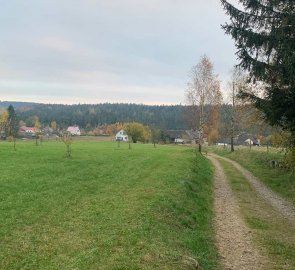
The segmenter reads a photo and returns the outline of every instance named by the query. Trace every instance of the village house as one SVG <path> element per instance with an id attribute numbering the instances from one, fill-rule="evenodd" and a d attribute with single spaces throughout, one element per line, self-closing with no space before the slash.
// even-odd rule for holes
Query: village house
<path id="1" fill-rule="evenodd" d="M 170 143 L 182 144 L 185 143 L 194 143 L 196 138 L 198 138 L 198 133 L 197 131 L 187 130 L 167 130 L 166 132 Z"/>
<path id="2" fill-rule="evenodd" d="M 243 132 L 238 135 L 234 137 L 233 142 L 234 145 L 256 146 L 260 146 L 260 139 L 256 137 L 251 134 L 244 132 Z M 226 146 L 231 144 L 231 141 L 229 137 L 223 137 L 225 138 L 220 138 L 216 144 L 222 146 Z"/>
<path id="3" fill-rule="evenodd" d="M 69 126 L 67 130 L 67 133 L 68 131 L 71 135 L 76 136 L 74 135 L 79 136 L 81 135 L 81 132 L 78 126 Z"/>
<path id="4" fill-rule="evenodd" d="M 116 141 L 126 141 L 127 143 L 128 139 L 128 136 L 126 132 L 122 129 L 123 130 L 121 130 L 117 133 L 115 137 Z"/>
<path id="5" fill-rule="evenodd" d="M 33 137 L 37 135 L 35 134 L 39 132 L 39 129 L 35 127 L 29 127 L 23 126 L 19 128 L 18 133 L 21 136 L 29 137 Z"/>

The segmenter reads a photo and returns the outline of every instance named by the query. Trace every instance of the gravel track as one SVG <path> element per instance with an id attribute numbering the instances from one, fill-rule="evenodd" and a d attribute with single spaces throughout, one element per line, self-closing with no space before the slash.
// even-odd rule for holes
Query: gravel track
<path id="1" fill-rule="evenodd" d="M 208 157 L 212 162 L 215 168 L 214 183 L 214 201 L 215 221 L 214 219 L 216 234 L 216 240 L 224 269 L 239 270 L 246 270 L 267 269 L 267 261 L 264 256 L 262 256 L 258 248 L 254 244 L 252 238 L 251 231 L 247 226 L 242 217 L 239 210 L 238 203 L 235 198 L 230 187 L 223 170 L 215 155 L 210 154 Z"/>
<path id="2" fill-rule="evenodd" d="M 211 156 L 215 158 L 219 158 L 231 163 L 234 167 L 240 171 L 241 173 L 257 191 L 260 195 L 262 197 L 267 201 L 283 216 L 290 222 L 293 227 L 295 227 L 295 208 L 293 204 L 280 196 L 267 187 L 260 181 L 250 172 L 241 166 L 241 165 L 234 161 L 230 159 L 213 154 L 210 153 Z"/>

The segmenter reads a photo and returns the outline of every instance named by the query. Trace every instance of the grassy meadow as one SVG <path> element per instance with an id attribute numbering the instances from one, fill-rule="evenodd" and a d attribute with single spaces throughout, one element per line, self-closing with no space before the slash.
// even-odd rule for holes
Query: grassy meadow
<path id="1" fill-rule="evenodd" d="M 0 269 L 129 269 L 184 269 L 183 258 L 187 256 L 198 260 L 204 269 L 218 269 L 217 254 L 214 244 L 214 234 L 212 225 L 212 168 L 206 159 L 197 155 L 192 148 L 177 146 L 157 146 L 155 149 L 152 145 L 132 144 L 132 150 L 128 150 L 128 144 L 121 143 L 119 148 L 116 142 L 75 141 L 72 146 L 72 158 L 65 158 L 65 145 L 60 142 L 46 142 L 36 147 L 32 141 L 18 142 L 15 152 L 11 143 L 0 142 L 0 166 L 1 170 L 0 187 Z"/>
<path id="2" fill-rule="evenodd" d="M 248 147 L 236 147 L 234 152 L 230 152 L 230 149 L 221 147 L 213 146 L 215 147 L 209 147 L 207 151 L 212 151 L 218 154 L 232 159 L 238 162 L 250 171 L 257 177 L 266 185 L 283 196 L 283 197 L 287 198 L 295 204 L 295 176 L 292 172 L 282 168 L 274 168 L 270 165 L 272 161 L 279 161 L 283 159 L 283 152 L 276 148 L 270 148 L 269 153 L 265 147 L 252 147 L 251 149 Z"/>

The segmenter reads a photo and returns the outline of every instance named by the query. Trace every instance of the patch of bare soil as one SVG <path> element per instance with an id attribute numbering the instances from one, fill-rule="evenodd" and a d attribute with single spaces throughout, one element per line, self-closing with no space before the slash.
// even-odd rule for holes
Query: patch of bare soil
<path id="1" fill-rule="evenodd" d="M 214 194 L 215 198 L 214 203 L 215 218 L 216 238 L 219 251 L 225 269 L 238 270 L 246 270 L 267 269 L 267 261 L 254 244 L 252 238 L 251 231 L 247 226 L 242 217 L 239 210 L 238 203 L 235 198 L 220 164 L 212 154 L 208 157 L 212 162 L 215 168 L 214 183 Z"/>
<path id="2" fill-rule="evenodd" d="M 223 159 L 229 162 L 239 170 L 242 174 L 257 191 L 260 195 L 262 197 L 267 201 L 283 216 L 290 222 L 293 227 L 295 227 L 295 208 L 293 204 L 280 196 L 267 187 L 260 181 L 250 172 L 241 166 L 241 165 L 234 161 L 230 159 L 213 154 L 210 154 L 214 157 Z"/>

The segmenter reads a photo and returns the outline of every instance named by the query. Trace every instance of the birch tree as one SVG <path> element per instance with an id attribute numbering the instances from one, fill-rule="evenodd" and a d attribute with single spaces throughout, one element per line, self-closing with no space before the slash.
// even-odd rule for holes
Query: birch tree
<path id="1" fill-rule="evenodd" d="M 187 104 L 196 110 L 197 113 L 192 113 L 193 121 L 195 120 L 198 131 L 198 136 L 197 141 L 200 153 L 202 150 L 202 146 L 204 138 L 204 128 L 208 129 L 207 130 L 207 134 L 209 133 L 213 134 L 215 132 L 214 138 L 218 137 L 217 136 L 218 130 L 219 119 L 218 115 L 220 111 L 220 106 L 222 101 L 222 97 L 220 89 L 220 82 L 217 77 L 214 73 L 213 65 L 209 58 L 205 55 L 201 57 L 201 58 L 197 65 L 192 67 L 190 74 L 190 80 L 188 84 L 188 88 L 186 92 L 186 96 Z M 210 105 L 208 111 L 207 109 L 205 113 L 205 105 Z M 215 130 L 213 133 L 213 128 Z"/>
<path id="2" fill-rule="evenodd" d="M 0 137 L 2 140 L 2 135 L 4 139 L 6 136 L 5 132 L 8 124 L 8 112 L 6 110 L 0 113 Z"/>

